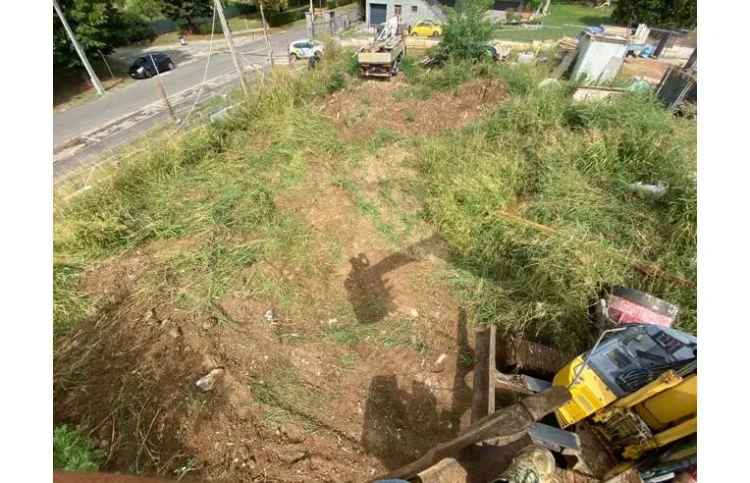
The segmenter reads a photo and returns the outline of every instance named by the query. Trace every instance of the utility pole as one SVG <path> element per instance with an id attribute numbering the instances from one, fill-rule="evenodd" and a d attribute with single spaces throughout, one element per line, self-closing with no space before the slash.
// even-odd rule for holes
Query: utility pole
<path id="1" fill-rule="evenodd" d="M 89 63 L 84 51 L 79 44 L 72 30 L 68 24 L 59 5 L 57 0 L 53 0 L 53 7 L 62 23 L 64 28 L 81 60 L 98 94 L 103 95 L 105 94 L 105 90 L 93 69 Z"/>
<path id="2" fill-rule="evenodd" d="M 159 76 L 160 74 L 158 67 L 154 60 L 153 55 L 149 54 L 149 57 L 156 72 L 155 78 L 158 90 L 166 106 L 171 117 L 176 124 L 180 124 L 180 120 L 177 117 L 170 103 L 165 89 L 161 79 Z"/>
<path id="3" fill-rule="evenodd" d="M 315 22 L 314 13 L 313 0 L 309 1 L 310 6 L 309 10 L 310 14 L 310 33 L 311 39 L 315 39 Z"/>
<path id="4" fill-rule="evenodd" d="M 258 0 L 258 4 L 259 4 L 264 33 L 267 49 L 268 51 L 269 61 L 272 68 L 274 64 L 272 48 L 269 37 L 268 30 L 268 26 L 265 18 L 263 6 L 264 0 Z"/>
<path id="5" fill-rule="evenodd" d="M 249 96 L 249 91 L 245 81 L 244 74 L 240 60 L 237 55 L 233 42 L 232 35 L 225 17 L 223 7 L 220 0 L 214 0 L 214 4 L 218 14 L 222 27 L 223 32 L 227 43 L 236 69 L 239 74 L 242 89 L 246 97 Z"/>

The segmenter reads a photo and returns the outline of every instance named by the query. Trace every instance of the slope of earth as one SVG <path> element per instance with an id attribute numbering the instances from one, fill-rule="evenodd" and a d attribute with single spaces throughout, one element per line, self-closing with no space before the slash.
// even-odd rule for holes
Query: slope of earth
<path id="1" fill-rule="evenodd" d="M 124 209 L 120 200 L 104 215 L 96 194 L 84 193 L 81 205 L 59 208 L 56 275 L 70 272 L 87 315 L 57 336 L 55 352 L 55 421 L 77 424 L 103 450 L 105 470 L 222 481 L 362 481 L 412 460 L 437 443 L 457 434 L 461 418 L 470 406 L 470 389 L 464 381 L 473 361 L 466 313 L 443 278 L 448 251 L 419 216 L 420 205 L 401 185 L 417 175 L 409 165 L 407 145 L 419 129 L 400 128 L 411 121 L 374 122 L 371 133 L 393 130 L 378 138 L 358 137 L 339 122 L 372 95 L 391 100 L 367 115 L 377 120 L 398 103 L 391 94 L 407 85 L 402 82 L 357 84 L 313 105 L 274 113 L 231 139 L 202 139 L 203 144 L 221 144 L 222 161 L 209 153 L 210 173 L 181 165 L 163 168 L 164 158 L 190 158 L 197 146 L 173 148 L 148 167 L 158 173 L 130 173 L 141 182 L 131 183 L 121 174 L 103 183 L 129 200 L 146 199 Z M 506 96 L 500 81 L 471 81 L 455 94 L 437 93 L 434 99 L 408 101 L 420 121 L 429 119 L 429 134 L 470 121 Z M 82 246 L 97 252 L 97 261 L 85 266 L 70 254 L 82 254 Z M 137 216 L 138 233 L 110 243 Z M 216 375 L 211 390 L 202 391 L 195 382 L 206 374 Z M 311 127 L 310 140 L 299 140 L 297 128 Z M 84 210 L 97 204 L 96 224 Z M 61 292 L 66 281 L 55 278 Z M 159 179 L 144 188 L 145 179 Z"/>

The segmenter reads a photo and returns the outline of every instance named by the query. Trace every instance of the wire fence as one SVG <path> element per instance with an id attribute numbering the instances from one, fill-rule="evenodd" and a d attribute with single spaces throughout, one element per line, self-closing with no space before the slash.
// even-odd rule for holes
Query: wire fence
<path id="1" fill-rule="evenodd" d="M 316 15 L 312 22 L 308 19 L 306 24 L 308 37 L 313 38 L 325 34 L 334 35 L 355 25 L 361 21 L 361 15 L 358 9 L 353 10 L 337 11 L 329 11 L 324 15 Z"/>

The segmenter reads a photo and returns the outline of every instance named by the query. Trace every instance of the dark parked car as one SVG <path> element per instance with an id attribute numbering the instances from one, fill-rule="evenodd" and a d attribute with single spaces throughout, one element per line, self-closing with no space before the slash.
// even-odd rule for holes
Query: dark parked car
<path id="1" fill-rule="evenodd" d="M 143 79 L 148 78 L 163 72 L 176 69 L 175 65 L 169 56 L 163 53 L 157 52 L 147 54 L 134 60 L 129 69 L 129 75 L 136 79 Z"/>

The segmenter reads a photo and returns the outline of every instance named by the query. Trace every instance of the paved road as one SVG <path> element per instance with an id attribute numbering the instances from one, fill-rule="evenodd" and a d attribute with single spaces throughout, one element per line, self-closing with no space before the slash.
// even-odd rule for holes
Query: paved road
<path id="1" fill-rule="evenodd" d="M 95 156 L 106 149 L 137 138 L 142 133 L 167 118 L 159 93 L 155 78 L 137 81 L 124 88 L 109 93 L 93 101 L 75 108 L 53 114 L 53 144 L 55 153 L 54 168 L 55 178 L 91 161 Z M 180 60 L 186 56 L 176 48 L 164 48 L 166 52 L 177 62 L 177 69 L 159 76 L 172 102 L 179 106 L 177 111 L 187 112 L 203 79 L 207 57 L 181 65 Z M 218 51 L 211 56 L 207 78 L 207 82 L 213 93 L 225 91 L 239 84 L 231 56 L 227 53 L 225 44 L 216 42 Z M 245 68 L 267 68 L 267 59 L 262 55 L 265 51 L 265 42 L 262 38 L 254 40 L 238 38 L 235 42 L 245 61 Z M 285 56 L 289 42 L 305 36 L 304 24 L 290 27 L 287 31 L 274 34 L 271 39 L 274 55 Z"/>

